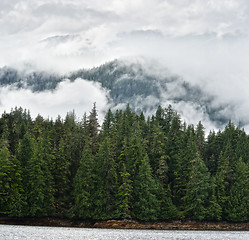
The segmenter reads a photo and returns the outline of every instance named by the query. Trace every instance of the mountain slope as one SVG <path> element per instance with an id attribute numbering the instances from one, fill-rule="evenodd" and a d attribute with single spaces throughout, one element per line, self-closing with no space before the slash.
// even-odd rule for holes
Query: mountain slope
<path id="1" fill-rule="evenodd" d="M 123 61 L 115 60 L 95 68 L 89 69 L 84 69 L 71 73 L 67 76 L 61 76 L 44 72 L 20 72 L 12 68 L 5 67 L 0 69 L 0 86 L 6 86 L 17 89 L 30 89 L 34 92 L 39 92 L 47 90 L 51 91 L 55 90 L 59 83 L 68 79 L 73 82 L 77 79 L 81 78 L 91 82 L 97 82 L 101 84 L 103 88 L 109 90 L 110 102 L 113 108 L 121 108 L 129 103 L 131 108 L 138 112 L 143 111 L 149 114 L 155 111 L 159 104 L 165 106 L 172 104 L 182 115 L 187 117 L 189 109 L 197 113 L 199 112 L 203 117 L 215 123 L 216 127 L 220 127 L 229 120 L 222 111 L 228 106 L 215 104 L 215 98 L 198 87 L 184 81 L 181 77 L 171 74 L 164 69 L 157 68 L 153 69 L 139 62 L 128 63 Z"/>
<path id="2" fill-rule="evenodd" d="M 99 67 L 88 70 L 80 70 L 70 75 L 69 77 L 72 81 L 78 78 L 82 78 L 91 81 L 101 83 L 102 86 L 110 91 L 110 96 L 113 101 L 115 106 L 121 106 L 129 103 L 132 109 L 136 111 L 153 112 L 158 105 L 165 105 L 169 104 L 178 105 L 189 105 L 197 111 L 201 111 L 205 115 L 219 127 L 228 122 L 228 118 L 221 111 L 228 106 L 224 105 L 220 105 L 216 106 L 215 101 L 215 97 L 204 91 L 198 87 L 186 82 L 180 77 L 176 75 L 173 75 L 162 69 L 152 69 L 150 72 L 139 63 L 126 63 L 121 61 L 115 60 Z"/>

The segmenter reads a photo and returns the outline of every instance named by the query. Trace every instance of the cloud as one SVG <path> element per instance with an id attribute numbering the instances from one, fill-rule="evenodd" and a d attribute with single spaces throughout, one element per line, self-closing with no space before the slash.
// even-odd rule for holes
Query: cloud
<path id="1" fill-rule="evenodd" d="M 173 73 L 182 76 L 184 80 L 200 86 L 217 97 L 217 105 L 228 104 L 235 106 L 232 110 L 226 109 L 228 115 L 235 119 L 241 119 L 245 121 L 248 117 L 248 81 L 249 71 L 248 67 L 249 57 L 249 2 L 245 0 L 177 0 L 173 1 L 169 0 L 105 0 L 101 1 L 95 0 L 88 1 L 84 0 L 39 0 L 35 1 L 29 0 L 1 0 L 0 5 L 0 66 L 7 65 L 20 68 L 27 63 L 31 63 L 35 69 L 65 73 L 81 68 L 97 66 L 107 61 L 117 58 L 133 59 L 138 56 L 155 59 L 165 68 L 169 69 Z M 166 71 L 161 71 L 158 75 L 163 75 Z"/>
<path id="2" fill-rule="evenodd" d="M 155 32 L 161 35 L 160 45 L 168 45 L 170 39 L 177 42 L 185 37 L 193 37 L 204 36 L 202 40 L 205 44 L 205 36 L 210 35 L 220 39 L 227 35 L 237 37 L 248 35 L 249 14 L 248 1 L 244 0 L 223 0 L 219 1 L 209 0 L 204 2 L 200 0 L 178 0 L 174 1 L 166 0 L 147 0 L 139 1 L 123 0 L 105 0 L 101 1 L 71 0 L 41 0 L 33 1 L 29 0 L 9 1 L 3 0 L 0 4 L 0 32 L 1 36 L 0 43 L 1 48 L 0 65 L 13 65 L 24 61 L 32 62 L 42 68 L 69 71 L 81 67 L 95 66 L 111 59 L 134 53 L 124 44 L 125 40 L 140 50 L 141 54 L 148 49 L 153 52 L 154 48 L 150 45 L 157 43 L 149 40 L 154 37 L 150 33 Z M 66 42 L 58 40 L 56 45 L 43 44 L 42 40 L 55 36 L 64 36 L 66 35 L 79 36 Z M 141 48 L 140 42 L 144 43 Z M 176 60 L 182 56 L 177 56 Z"/>
<path id="3" fill-rule="evenodd" d="M 93 83 L 82 79 L 78 79 L 73 82 L 71 82 L 68 80 L 62 82 L 58 85 L 57 89 L 52 92 L 48 91 L 36 93 L 32 92 L 28 89 L 14 90 L 9 87 L 0 88 L 0 93 L 1 97 L 0 104 L 0 112 L 9 111 L 13 108 L 21 106 L 23 108 L 30 110 L 32 117 L 35 118 L 39 114 L 43 116 L 55 119 L 59 115 L 63 117 L 67 114 L 67 112 L 75 111 L 77 117 L 82 117 L 86 111 L 87 115 L 92 108 L 94 103 L 96 101 L 100 120 L 103 120 L 104 114 L 109 105 L 108 96 L 108 92 L 102 88 L 101 88 L 99 84 Z"/>

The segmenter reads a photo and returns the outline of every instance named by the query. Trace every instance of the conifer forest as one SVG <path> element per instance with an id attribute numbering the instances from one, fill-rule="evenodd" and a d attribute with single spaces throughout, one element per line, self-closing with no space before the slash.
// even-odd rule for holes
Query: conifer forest
<path id="1" fill-rule="evenodd" d="M 147 118 L 143 113 L 138 114 L 132 111 L 128 105 L 124 110 L 108 111 L 101 126 L 99 122 L 95 103 L 90 113 L 84 115 L 81 119 L 76 117 L 74 113 L 68 113 L 64 120 L 59 115 L 55 120 L 45 119 L 39 115 L 33 120 L 29 111 L 17 107 L 9 113 L 4 112 L 0 119 L 0 216 L 25 217 L 58 217 L 89 220 L 124 219 L 133 219 L 145 221 L 190 220 L 225 221 L 240 222 L 249 220 L 249 138 L 245 131 L 229 121 L 223 130 L 210 132 L 205 134 L 205 128 L 200 121 L 196 126 L 183 122 L 180 115 L 170 106 L 166 108 L 158 107 L 154 115 Z"/>

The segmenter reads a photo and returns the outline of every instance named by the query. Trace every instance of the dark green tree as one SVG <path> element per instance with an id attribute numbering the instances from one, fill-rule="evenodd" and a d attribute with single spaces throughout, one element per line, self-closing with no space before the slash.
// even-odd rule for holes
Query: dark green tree
<path id="1" fill-rule="evenodd" d="M 135 179 L 134 183 L 133 216 L 138 219 L 143 220 L 156 220 L 158 216 L 158 213 L 160 208 L 160 204 L 158 198 L 157 199 L 158 193 L 158 182 L 153 178 L 152 171 L 149 161 L 148 157 L 146 154 L 145 156 L 142 160 L 139 167 L 138 174 Z"/>
<path id="2" fill-rule="evenodd" d="M 94 218 L 99 219 L 106 219 L 115 217 L 117 206 L 117 193 L 118 189 L 117 180 L 117 168 L 116 164 L 114 160 L 112 149 L 109 138 L 105 138 L 101 145 L 96 157 L 95 173 L 96 175 L 96 190 L 94 196 L 94 203 L 95 207 L 94 212 Z"/>
<path id="3" fill-rule="evenodd" d="M 210 220 L 221 220 L 222 214 L 222 209 L 217 200 L 216 193 L 216 182 L 215 177 L 212 177 L 211 180 L 211 184 L 210 189 L 211 187 L 211 193 L 209 198 L 209 202 L 207 210 L 207 219 Z"/>
<path id="4" fill-rule="evenodd" d="M 210 174 L 204 162 L 200 157 L 198 154 L 194 160 L 193 159 L 191 172 L 189 180 L 187 187 L 186 196 L 184 197 L 186 204 L 185 213 L 186 217 L 193 219 L 201 220 L 205 219 L 208 213 L 207 214 L 208 199 L 210 192 L 211 188 L 210 181 Z"/>
<path id="5" fill-rule="evenodd" d="M 130 219 L 131 217 L 131 203 L 133 187 L 132 186 L 132 182 L 130 178 L 130 175 L 126 168 L 125 164 L 123 161 L 119 164 L 121 164 L 120 171 L 120 185 L 118 189 L 117 202 L 117 217 L 123 219 Z"/>
<path id="6" fill-rule="evenodd" d="M 27 198 L 28 205 L 29 207 L 29 211 L 28 216 L 48 216 L 53 215 L 54 211 L 54 199 L 53 195 L 52 182 L 51 183 L 52 177 L 48 165 L 48 157 L 45 153 L 45 148 L 47 147 L 44 143 L 43 137 L 39 137 L 33 144 L 34 148 L 32 157 L 29 160 L 27 168 L 27 182 L 26 191 L 28 191 Z"/>
<path id="7" fill-rule="evenodd" d="M 68 207 L 70 204 L 70 173 L 69 169 L 70 163 L 65 154 L 65 143 L 63 139 L 61 139 L 57 148 L 54 148 L 54 149 L 51 155 L 51 169 L 53 176 L 53 181 L 54 185 L 53 186 L 55 202 L 56 210 L 57 215 L 65 215 L 67 212 Z"/>
<path id="8" fill-rule="evenodd" d="M 79 218 L 88 219 L 94 218 L 94 209 L 93 196 L 96 190 L 95 189 L 95 184 L 96 178 L 94 168 L 95 168 L 94 161 L 94 157 L 90 148 L 89 142 L 86 140 L 82 154 L 82 159 L 81 157 L 80 165 L 77 171 L 74 181 L 74 197 L 73 216 L 75 216 Z"/>
<path id="9" fill-rule="evenodd" d="M 236 167 L 233 174 L 233 183 L 230 190 L 228 198 L 228 204 L 227 208 L 228 216 L 228 220 L 233 221 L 244 221 L 248 220 L 249 214 L 249 168 L 247 164 L 243 162 L 241 158 L 237 161 Z"/>

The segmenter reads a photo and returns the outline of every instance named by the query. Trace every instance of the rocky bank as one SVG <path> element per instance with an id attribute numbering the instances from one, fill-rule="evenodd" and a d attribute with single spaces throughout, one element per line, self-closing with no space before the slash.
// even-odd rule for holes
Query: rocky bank
<path id="1" fill-rule="evenodd" d="M 240 230 L 249 231 L 249 223 L 241 223 L 219 222 L 208 222 L 186 221 L 181 221 L 159 222 L 142 222 L 131 220 L 118 220 L 96 221 L 85 221 L 68 219 L 52 218 L 10 218 L 2 217 L 0 220 L 0 224 L 20 225 L 39 226 L 69 227 L 97 228 L 122 229 L 144 229 L 167 230 Z"/>

